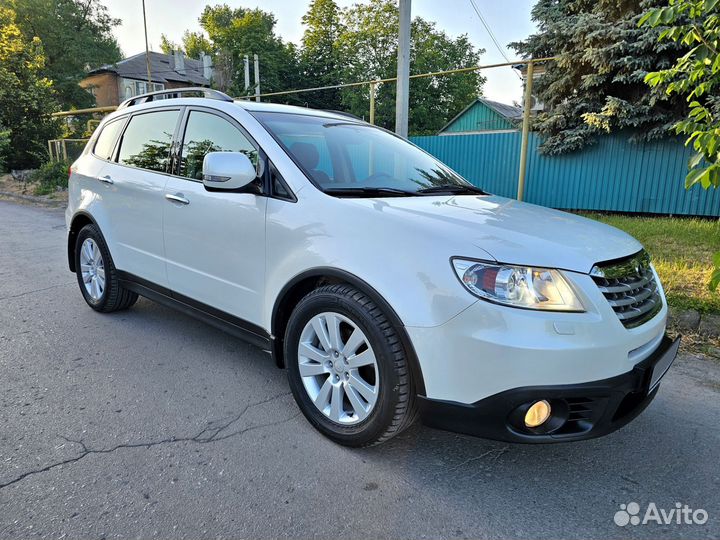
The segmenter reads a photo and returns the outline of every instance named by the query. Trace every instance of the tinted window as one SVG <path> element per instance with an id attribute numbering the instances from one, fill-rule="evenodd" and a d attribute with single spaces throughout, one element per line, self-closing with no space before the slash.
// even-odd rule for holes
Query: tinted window
<path id="1" fill-rule="evenodd" d="M 121 119 L 110 122 L 104 126 L 97 139 L 94 149 L 94 154 L 103 159 L 111 160 L 116 141 L 124 124 L 124 119 Z"/>
<path id="2" fill-rule="evenodd" d="M 241 152 L 247 155 L 256 167 L 259 158 L 257 150 L 239 129 L 226 120 L 216 115 L 198 111 L 192 111 L 189 116 L 184 136 L 180 167 L 180 175 L 199 180 L 202 180 L 202 168 L 204 156 L 210 152 Z"/>
<path id="3" fill-rule="evenodd" d="M 472 188 L 471 184 L 438 160 L 404 140 L 379 128 L 364 123 L 307 115 L 266 112 L 253 112 L 253 114 L 284 147 L 309 177 L 323 190 L 355 190 L 390 189 L 413 194 L 435 187 L 455 187 Z"/>
<path id="4" fill-rule="evenodd" d="M 169 163 L 172 138 L 180 111 L 158 111 L 137 115 L 132 117 L 123 135 L 119 155 L 119 162 L 123 164 L 165 173 Z"/>
<path id="5" fill-rule="evenodd" d="M 291 200 L 293 199 L 293 196 L 282 178 L 277 170 L 274 165 L 270 164 L 270 171 L 272 186 L 272 194 L 276 197 Z"/>
<path id="6" fill-rule="evenodd" d="M 289 132 L 279 136 L 285 147 L 289 149 L 292 154 L 303 163 L 310 172 L 314 179 L 321 183 L 335 179 L 335 174 L 327 142 L 324 137 L 317 136 L 311 132 L 303 133 L 295 133 Z"/>

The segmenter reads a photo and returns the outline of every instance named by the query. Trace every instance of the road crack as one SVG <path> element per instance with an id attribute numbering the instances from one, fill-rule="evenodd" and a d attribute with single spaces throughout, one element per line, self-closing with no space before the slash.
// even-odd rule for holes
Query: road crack
<path id="1" fill-rule="evenodd" d="M 505 454 L 510 450 L 508 446 L 503 447 L 489 450 L 479 455 L 466 459 L 458 464 L 443 471 L 443 475 L 452 472 L 453 472 L 473 462 L 481 460 L 490 457 L 491 461 L 494 463 L 501 457 Z"/>
<path id="2" fill-rule="evenodd" d="M 286 392 L 245 406 L 240 412 L 228 419 L 213 421 L 194 436 L 186 437 L 171 437 L 159 440 L 120 444 L 107 448 L 90 448 L 81 440 L 76 440 L 61 436 L 59 437 L 67 442 L 79 446 L 81 450 L 79 455 L 47 465 L 41 468 L 28 471 L 6 482 L 0 483 L 0 489 L 16 484 L 26 478 L 49 471 L 55 468 L 78 462 L 88 456 L 95 454 L 110 454 L 121 449 L 143 448 L 148 449 L 155 446 L 187 442 L 201 444 L 205 444 L 222 441 L 259 429 L 279 425 L 290 421 L 299 416 L 300 411 L 287 418 L 280 420 L 258 424 L 227 432 L 235 424 L 250 410 L 259 406 L 291 394 Z"/>
<path id="3" fill-rule="evenodd" d="M 7 300 L 42 292 L 56 288 L 67 286 L 75 284 L 75 282 L 69 282 L 65 283 L 62 283 L 43 288 L 32 290 L 17 294 L 3 297 L 0 297 L 0 300 Z"/>

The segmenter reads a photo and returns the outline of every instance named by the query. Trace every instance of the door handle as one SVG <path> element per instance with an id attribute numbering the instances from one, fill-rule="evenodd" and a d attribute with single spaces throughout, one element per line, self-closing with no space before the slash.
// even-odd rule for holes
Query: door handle
<path id="1" fill-rule="evenodd" d="M 99 177 L 98 180 L 101 182 L 108 184 L 113 184 L 114 182 L 112 178 L 108 175 L 104 175 L 106 176 Z"/>
<path id="2" fill-rule="evenodd" d="M 187 205 L 191 202 L 180 193 L 177 194 L 165 194 L 165 197 L 168 201 L 173 202 L 179 203 L 185 205 Z"/>

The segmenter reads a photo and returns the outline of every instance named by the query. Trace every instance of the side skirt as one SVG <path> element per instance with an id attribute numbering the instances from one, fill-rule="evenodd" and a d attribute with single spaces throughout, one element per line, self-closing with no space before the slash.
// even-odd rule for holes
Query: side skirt
<path id="1" fill-rule="evenodd" d="M 117 275 L 122 286 L 142 296 L 182 312 L 239 338 L 266 351 L 271 351 L 271 337 L 263 328 L 247 321 L 202 303 L 124 271 L 117 270 Z"/>

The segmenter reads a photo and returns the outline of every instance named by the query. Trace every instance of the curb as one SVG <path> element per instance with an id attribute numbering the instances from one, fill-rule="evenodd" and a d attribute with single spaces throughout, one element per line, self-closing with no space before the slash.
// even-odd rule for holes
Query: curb
<path id="1" fill-rule="evenodd" d="M 668 323 L 674 326 L 681 332 L 686 332 L 697 333 L 705 337 L 716 338 L 720 338 L 720 315 L 708 313 L 703 314 L 696 310 L 680 310 L 671 308 L 668 317 Z"/>
<path id="2" fill-rule="evenodd" d="M 0 197 L 7 197 L 7 198 L 19 200 L 52 207 L 61 208 L 67 204 L 64 201 L 54 200 L 36 196 L 24 195 L 8 192 L 0 191 Z"/>

